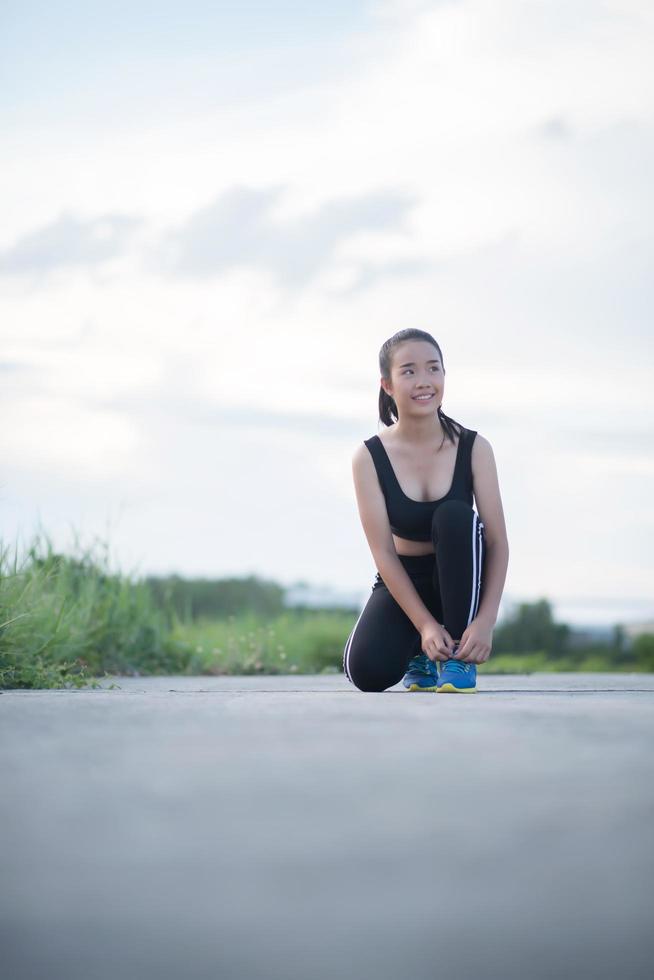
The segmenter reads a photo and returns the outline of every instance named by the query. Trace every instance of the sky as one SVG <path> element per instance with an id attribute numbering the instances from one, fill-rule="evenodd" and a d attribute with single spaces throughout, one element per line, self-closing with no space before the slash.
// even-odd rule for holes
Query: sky
<path id="1" fill-rule="evenodd" d="M 651 320 L 653 307 L 654 8 L 643 0 L 469 0 L 345 2 L 51 2 L 4 2 L 0 16 L 0 414 L 0 538 L 14 548 L 43 527 L 61 551 L 98 538 L 108 543 L 114 566 L 133 575 L 240 576 L 254 574 L 290 586 L 299 581 L 365 601 L 376 570 L 358 515 L 350 468 L 359 442 L 378 432 L 379 347 L 406 326 L 429 331 L 442 348 L 446 373 L 443 411 L 488 438 L 495 455 L 511 554 L 501 613 L 514 603 L 549 598 L 559 619 L 584 625 L 642 621 L 654 616 Z"/>

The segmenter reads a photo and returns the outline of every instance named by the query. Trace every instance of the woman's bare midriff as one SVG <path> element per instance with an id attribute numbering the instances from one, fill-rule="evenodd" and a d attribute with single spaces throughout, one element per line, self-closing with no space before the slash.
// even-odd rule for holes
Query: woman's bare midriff
<path id="1" fill-rule="evenodd" d="M 397 555 L 412 556 L 430 554 L 434 553 L 433 543 L 429 542 L 416 541 L 405 539 L 392 535 Z"/>

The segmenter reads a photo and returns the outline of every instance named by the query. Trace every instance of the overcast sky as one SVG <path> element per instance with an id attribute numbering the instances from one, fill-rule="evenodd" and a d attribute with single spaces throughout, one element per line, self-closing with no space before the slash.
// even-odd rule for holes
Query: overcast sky
<path id="1" fill-rule="evenodd" d="M 653 307 L 654 9 L 648 0 L 441 0 L 437 2 L 215 2 L 68 3 L 4 2 L 0 19 L 0 324 L 0 455 L 0 532 L 5 543 L 28 539 L 40 523 L 65 550 L 76 534 L 108 541 L 115 566 L 133 574 L 261 575 L 289 585 L 299 579 L 366 597 L 376 571 L 357 515 L 350 461 L 357 443 L 377 432 L 378 350 L 386 338 L 407 326 L 428 330 L 441 345 L 446 366 L 444 411 L 491 441 L 497 462 L 511 550 L 505 601 L 551 599 L 560 618 L 587 623 L 639 620 L 654 615 L 651 319 Z"/>

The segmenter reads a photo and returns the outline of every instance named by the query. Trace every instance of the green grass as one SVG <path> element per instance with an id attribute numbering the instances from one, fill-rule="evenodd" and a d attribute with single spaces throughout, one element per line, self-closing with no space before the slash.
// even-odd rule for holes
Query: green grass
<path id="1" fill-rule="evenodd" d="M 39 532 L 22 559 L 0 542 L 0 688 L 81 687 L 108 676 L 162 674 L 208 675 L 341 673 L 343 649 L 359 612 L 290 610 L 274 615 L 243 612 L 194 620 L 180 618 L 165 595 L 156 595 L 145 580 L 110 571 L 107 546 L 98 541 L 89 550 L 78 547 L 73 557 L 56 553 L 47 534 Z M 556 659 L 541 651 L 509 654 L 494 651 L 489 661 L 479 667 L 480 673 L 530 673 L 538 671 L 594 671 L 598 672 L 654 670 L 654 635 L 639 636 L 628 656 L 598 646 Z"/>
<path id="2" fill-rule="evenodd" d="M 478 673 L 497 674 L 529 674 L 539 672 L 559 673 L 564 672 L 611 672 L 633 672 L 639 670 L 638 666 L 632 663 L 619 662 L 613 654 L 581 654 L 578 658 L 571 656 L 553 659 L 543 652 L 519 654 L 492 654 L 487 662 L 478 666 Z"/>
<path id="3" fill-rule="evenodd" d="M 12 556 L 7 546 L 0 543 L 0 688 L 83 686 L 98 676 L 117 673 L 177 672 L 187 667 L 185 655 L 170 643 L 172 620 L 166 610 L 156 606 L 145 584 L 109 571 L 107 550 L 101 545 L 73 557 L 56 554 L 47 535 L 39 533 L 20 562 L 15 548 Z"/>
<path id="4" fill-rule="evenodd" d="M 232 615 L 225 620 L 205 619 L 189 624 L 178 624 L 173 632 L 174 640 L 189 652 L 188 672 L 213 675 L 230 674 L 280 674 L 334 672 L 341 672 L 343 649 L 353 624 L 351 615 L 337 612 L 288 612 L 279 616 L 262 620 L 250 614 Z"/>

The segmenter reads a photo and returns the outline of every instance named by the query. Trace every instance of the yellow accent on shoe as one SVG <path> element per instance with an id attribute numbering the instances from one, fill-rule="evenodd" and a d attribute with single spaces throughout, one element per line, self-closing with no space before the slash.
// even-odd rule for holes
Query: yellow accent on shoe
<path id="1" fill-rule="evenodd" d="M 441 687 L 437 689 L 438 693 L 476 693 L 477 689 L 476 687 L 470 688 L 458 688 L 453 685 L 449 683 L 444 683 Z"/>
<path id="2" fill-rule="evenodd" d="M 408 689 L 409 692 L 416 691 L 420 691 L 433 692 L 439 690 L 435 685 L 431 687 L 423 687 L 417 684 L 411 684 Z"/>

